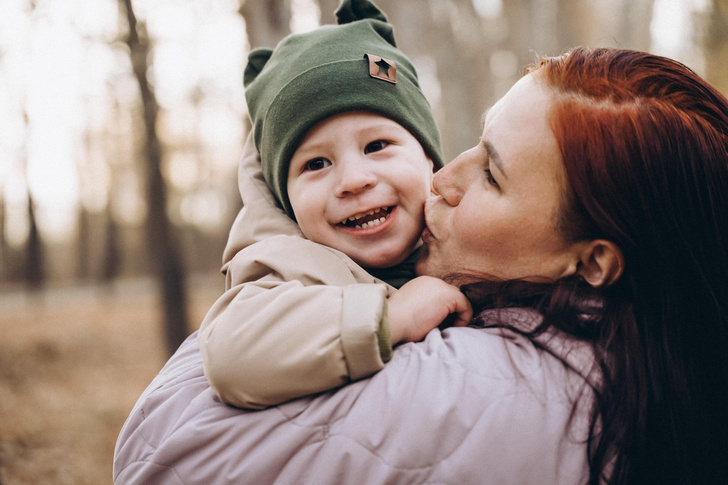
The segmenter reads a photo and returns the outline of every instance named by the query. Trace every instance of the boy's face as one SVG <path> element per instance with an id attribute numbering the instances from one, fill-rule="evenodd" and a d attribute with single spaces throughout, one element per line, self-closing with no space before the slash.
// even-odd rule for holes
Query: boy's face
<path id="1" fill-rule="evenodd" d="M 403 261 L 417 246 L 424 226 L 423 213 L 424 202 L 430 193 L 430 184 L 433 172 L 433 163 L 425 153 L 417 139 L 398 123 L 382 116 L 362 111 L 353 111 L 336 115 L 321 121 L 310 130 L 293 155 L 290 165 L 287 183 L 288 195 L 298 223 L 304 235 L 311 240 L 342 251 L 363 267 L 376 268 L 393 266 Z"/>

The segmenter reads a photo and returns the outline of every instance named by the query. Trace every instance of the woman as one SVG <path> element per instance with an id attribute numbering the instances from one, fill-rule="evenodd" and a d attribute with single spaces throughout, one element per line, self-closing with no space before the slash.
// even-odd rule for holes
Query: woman
<path id="1" fill-rule="evenodd" d="M 726 483 L 728 393 L 723 390 L 728 383 L 728 253 L 728 107 L 724 97 L 683 66 L 669 60 L 636 52 L 578 49 L 561 58 L 543 60 L 505 96 L 515 98 L 506 114 L 497 106 L 487 117 L 506 117 L 502 123 L 487 123 L 482 144 L 436 175 L 433 187 L 440 195 L 428 208 L 427 254 L 420 262 L 419 271 L 461 284 L 473 281 L 544 276 L 557 281 L 553 285 L 501 288 L 490 295 L 539 297 L 538 307 L 546 319 L 531 335 L 552 326 L 593 343 L 601 383 L 595 387 L 597 407 L 592 411 L 590 482 L 597 483 L 601 469 L 610 468 L 613 483 Z M 528 184 L 544 174 L 528 174 L 528 156 L 550 159 L 558 166 L 555 179 Z M 545 209 L 534 190 L 548 190 L 562 194 L 559 208 L 547 208 L 555 217 L 534 218 Z M 498 245 L 525 222 L 531 235 L 505 245 Z M 514 110 L 546 110 L 547 127 L 537 112 L 514 120 Z M 491 184 L 489 190 L 472 189 L 479 172 Z M 587 313 L 573 302 L 587 299 L 599 303 Z M 556 242 L 550 238 L 547 227 L 553 223 L 558 229 Z M 531 140 L 519 140 L 523 133 L 531 133 Z M 469 289 L 483 296 L 485 287 Z"/>
<path id="2" fill-rule="evenodd" d="M 120 483 L 728 483 L 727 457 L 728 361 L 728 101 L 695 74 L 674 61 L 633 51 L 576 49 L 561 57 L 543 59 L 488 112 L 481 141 L 434 175 L 432 198 L 426 208 L 425 246 L 417 271 L 460 285 L 479 311 L 474 327 L 432 331 L 424 342 L 402 345 L 381 373 L 335 391 L 252 414 L 219 404 L 205 381 L 194 339 L 187 341 L 141 397 L 118 439 L 114 477 Z"/>

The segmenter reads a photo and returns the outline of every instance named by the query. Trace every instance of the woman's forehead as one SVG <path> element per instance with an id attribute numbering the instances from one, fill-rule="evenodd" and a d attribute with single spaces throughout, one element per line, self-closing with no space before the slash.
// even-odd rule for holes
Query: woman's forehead
<path id="1" fill-rule="evenodd" d="M 483 134 L 483 141 L 492 144 L 501 155 L 512 149 L 511 145 L 523 146 L 534 145 L 546 139 L 553 138 L 553 134 L 547 120 L 548 114 L 552 101 L 546 88 L 535 80 L 528 74 L 522 78 L 497 102 L 486 111 Z"/>
<path id="2" fill-rule="evenodd" d="M 531 74 L 526 74 L 520 78 L 495 102 L 491 106 L 486 108 L 480 120 L 485 122 L 492 111 L 496 111 L 498 106 L 502 104 L 502 103 L 515 95 L 517 96 L 526 91 L 530 90 L 535 87 L 537 87 L 541 90 L 545 90 L 545 86 L 541 83 Z"/>

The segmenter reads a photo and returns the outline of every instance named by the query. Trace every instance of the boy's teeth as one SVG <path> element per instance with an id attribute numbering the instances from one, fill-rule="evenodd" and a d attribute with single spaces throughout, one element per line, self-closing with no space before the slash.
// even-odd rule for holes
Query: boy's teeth
<path id="1" fill-rule="evenodd" d="M 348 221 L 354 221 L 374 214 L 387 209 L 387 207 L 380 207 L 382 208 L 373 209 L 367 212 L 348 217 Z M 375 225 L 371 222 L 380 223 L 385 218 L 382 218 L 377 221 L 371 221 L 365 225 L 359 226 L 360 225 L 354 226 L 358 228 L 363 227 L 367 227 L 370 225 Z M 340 223 L 346 223 L 346 218 L 345 220 Z"/>
<path id="2" fill-rule="evenodd" d="M 363 223 L 362 225 L 356 225 L 355 228 L 360 229 L 375 226 L 384 222 L 386 218 L 382 216 L 382 218 Z"/>

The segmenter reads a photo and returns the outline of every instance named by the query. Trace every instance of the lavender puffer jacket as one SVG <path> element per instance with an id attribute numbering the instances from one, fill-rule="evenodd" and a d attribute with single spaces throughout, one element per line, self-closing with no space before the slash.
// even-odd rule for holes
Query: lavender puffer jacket
<path id="1" fill-rule="evenodd" d="M 118 437 L 114 460 L 114 484 L 453 484 L 584 484 L 588 475 L 585 440 L 592 395 L 583 376 L 592 365 L 592 353 L 578 343 L 557 335 L 542 336 L 539 347 L 516 331 L 491 328 L 454 328 L 443 331 L 434 329 L 423 342 L 406 344 L 397 348 L 392 359 L 379 373 L 331 392 L 292 401 L 261 411 L 245 411 L 220 403 L 206 381 L 195 334 L 189 337 L 139 398 Z M 571 421 L 572 403 L 578 398 L 580 403 Z"/>

